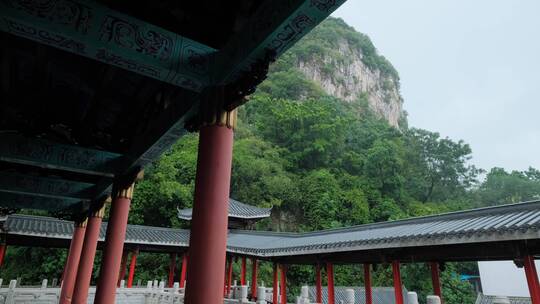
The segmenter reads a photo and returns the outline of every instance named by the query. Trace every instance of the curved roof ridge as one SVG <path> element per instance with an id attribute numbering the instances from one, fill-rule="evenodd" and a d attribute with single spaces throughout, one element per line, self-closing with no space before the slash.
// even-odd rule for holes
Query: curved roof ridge
<path id="1" fill-rule="evenodd" d="M 304 232 L 298 233 L 304 236 L 307 235 L 315 235 L 333 233 L 345 230 L 347 231 L 366 230 L 378 228 L 392 227 L 409 222 L 421 223 L 435 219 L 446 220 L 452 220 L 458 218 L 466 218 L 458 216 L 465 214 L 468 217 L 472 217 L 480 215 L 497 214 L 501 212 L 507 211 L 507 209 L 512 209 L 512 211 L 539 209 L 540 207 L 540 200 L 532 200 L 530 201 L 494 206 L 483 207 L 479 208 L 462 210 L 438 214 L 428 215 L 395 220 L 380 222 L 376 222 L 357 225 L 345 227 L 341 227 L 321 230 L 308 232 Z"/>
<path id="2" fill-rule="evenodd" d="M 229 218 L 248 219 L 260 219 L 269 217 L 271 212 L 272 207 L 268 208 L 264 208 L 246 204 L 232 198 L 229 198 Z M 185 220 L 191 220 L 192 216 L 193 208 L 186 208 L 184 209 L 177 209 L 178 213 L 178 218 Z"/>
<path id="3" fill-rule="evenodd" d="M 239 234 L 264 235 L 299 237 L 312 236 L 328 234 L 344 231 L 350 232 L 362 230 L 366 230 L 390 227 L 401 225 L 409 222 L 414 223 L 421 223 L 435 219 L 446 220 L 453 220 L 460 217 L 458 216 L 464 214 L 467 216 L 462 218 L 478 216 L 478 215 L 497 214 L 506 211 L 510 209 L 515 212 L 525 209 L 525 210 L 538 209 L 540 208 L 540 200 L 533 200 L 524 202 L 477 208 L 457 211 L 439 214 L 428 215 L 388 221 L 367 223 L 353 226 L 333 228 L 315 231 L 299 232 L 286 232 L 254 230 L 241 230 L 237 229 L 233 232 Z"/>

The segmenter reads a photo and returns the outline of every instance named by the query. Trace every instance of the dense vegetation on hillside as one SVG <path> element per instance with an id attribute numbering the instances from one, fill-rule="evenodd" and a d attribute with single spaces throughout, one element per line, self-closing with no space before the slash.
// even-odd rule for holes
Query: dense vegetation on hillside
<path id="1" fill-rule="evenodd" d="M 532 168 L 524 172 L 508 172 L 498 167 L 487 171 L 483 182 L 478 182 L 483 171 L 469 164 L 473 153 L 468 144 L 442 137 L 438 133 L 413 128 L 395 129 L 371 113 L 363 97 L 352 105 L 325 94 L 317 85 L 289 66 L 295 56 L 317 56 L 320 44 L 333 44 L 339 36 L 352 41 L 363 51 L 366 64 L 398 79 L 397 72 L 376 50 L 367 37 L 354 31 L 340 20 L 332 19 L 323 24 L 275 64 L 268 79 L 239 111 L 239 123 L 235 137 L 231 197 L 256 206 L 273 206 L 272 218 L 258 224 L 258 229 L 282 231 L 310 231 L 445 212 L 467 208 L 516 202 L 540 197 L 540 171 Z M 137 185 L 130 218 L 131 223 L 159 226 L 186 227 L 176 217 L 176 208 L 191 207 L 194 183 L 198 134 L 189 134 L 178 141 L 170 151 L 146 170 L 145 179 Z M 35 282 L 44 277 L 60 277 L 66 250 L 43 250 L 23 248 L 13 248 L 8 251 L 7 266 L 0 272 L 3 278 L 23 277 L 23 282 Z M 460 281 L 458 274 L 475 272 L 475 265 L 448 263 L 443 274 L 443 289 L 447 304 L 473 303 L 474 295 L 469 283 Z M 410 290 L 418 291 L 423 299 L 431 290 L 428 268 L 423 264 L 403 265 L 404 284 Z M 146 280 L 166 277 L 168 256 L 141 254 L 136 279 Z M 336 266 L 336 285 L 362 285 L 361 266 Z M 290 268 L 289 284 L 293 293 L 303 283 L 314 284 L 314 276 L 312 267 L 294 266 Z M 388 265 L 378 265 L 373 284 L 381 286 L 391 286 L 391 273 Z M 263 264 L 261 279 L 270 283 L 270 265 Z"/>

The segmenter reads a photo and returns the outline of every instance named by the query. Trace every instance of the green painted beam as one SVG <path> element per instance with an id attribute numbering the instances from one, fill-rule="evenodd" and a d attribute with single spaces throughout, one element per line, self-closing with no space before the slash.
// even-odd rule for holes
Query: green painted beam
<path id="1" fill-rule="evenodd" d="M 214 83 L 225 84 L 233 82 L 241 77 L 246 71 L 250 71 L 254 64 L 264 59 L 269 55 L 279 56 L 338 8 L 346 0 L 302 0 L 280 1 L 268 0 L 257 10 L 243 28 L 216 56 L 216 68 L 214 75 Z"/>
<path id="2" fill-rule="evenodd" d="M 63 199 L 28 195 L 12 193 L 10 192 L 0 191 L 0 207 L 14 209 L 31 209 L 38 210 L 55 211 L 59 211 L 71 208 L 81 203 L 81 200 L 77 199 Z"/>
<path id="3" fill-rule="evenodd" d="M 12 173 L 0 172 L 0 191 L 3 191 L 18 194 L 56 198 L 65 199 L 63 198 L 70 199 L 89 200 L 93 198 L 95 185 L 90 183 L 77 182 L 56 178 L 42 177 L 34 176 Z"/>
<path id="4" fill-rule="evenodd" d="M 0 30 L 44 44 L 96 60 L 184 88 L 195 91 L 201 91 L 210 81 L 209 73 L 213 55 L 217 50 L 150 24 L 115 11 L 92 1 L 84 0 L 29 1 L 21 0 L 1 0 L 0 5 Z"/>
<path id="5" fill-rule="evenodd" d="M 193 106 L 187 109 L 181 105 L 184 103 L 172 103 L 167 110 L 162 112 L 149 123 L 147 131 L 139 136 L 137 140 L 124 156 L 123 160 L 119 167 L 118 175 L 125 175 L 131 173 L 139 168 L 143 168 L 156 159 L 172 147 L 187 131 L 184 126 L 191 118 L 195 116 L 198 110 L 198 104 L 197 99 L 199 96 L 194 94 L 183 98 L 193 98 L 193 102 L 185 103 L 186 104 L 193 104 Z M 96 185 L 95 190 L 96 195 L 94 199 L 99 200 L 111 193 L 112 185 L 106 178 L 102 178 Z"/>
<path id="6" fill-rule="evenodd" d="M 55 169 L 102 176 L 113 177 L 119 162 L 121 161 L 122 155 L 114 153 L 92 149 L 60 144 L 42 139 L 34 138 L 30 139 L 13 133 L 4 133 L 0 135 L 0 161 L 23 164 L 46 168 Z"/>

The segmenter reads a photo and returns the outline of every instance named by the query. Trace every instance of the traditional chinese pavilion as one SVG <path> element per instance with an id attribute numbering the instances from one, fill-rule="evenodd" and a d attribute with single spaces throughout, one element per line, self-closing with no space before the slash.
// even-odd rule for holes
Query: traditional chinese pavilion
<path id="1" fill-rule="evenodd" d="M 273 290 L 286 290 L 287 265 L 303 264 L 315 266 L 316 271 L 315 286 L 310 292 L 315 303 L 334 303 L 344 296 L 342 289 L 336 292 L 333 282 L 333 265 L 363 265 L 365 289 L 355 294 L 368 304 L 378 303 L 375 297 L 382 296 L 371 289 L 371 269 L 377 265 L 391 265 L 394 279 L 393 302 L 403 304 L 405 300 L 399 266 L 404 263 L 428 263 L 430 267 L 434 294 L 442 298 L 442 287 L 440 281 L 440 269 L 445 262 L 458 261 L 510 260 L 525 268 L 526 277 L 531 287 L 538 282 L 533 260 L 540 251 L 540 200 L 522 203 L 386 222 L 312 232 L 298 233 L 255 231 L 232 229 L 227 232 L 227 267 L 220 270 L 220 275 L 225 277 L 224 295 L 229 294 L 233 279 L 232 266 L 236 257 L 241 261 L 240 284 L 247 285 L 247 260 L 251 260 L 251 296 L 256 299 L 258 282 L 257 275 L 258 263 L 269 262 L 274 265 Z M 141 251 L 153 253 L 167 253 L 171 256 L 168 283 L 172 287 L 177 262 L 176 258 L 181 255 L 180 287 L 184 287 L 186 280 L 192 282 L 188 267 L 191 253 L 190 230 L 132 225 L 128 225 L 124 245 L 120 274 L 115 275 L 118 284 L 129 268 L 127 286 L 132 287 L 135 270 L 137 255 Z M 21 215 L 9 215 L 2 222 L 2 233 L 9 245 L 68 248 L 75 230 L 73 222 L 47 217 Z M 106 248 L 107 223 L 102 223 L 98 243 L 99 248 Z M 286 292 L 273 293 L 273 303 L 286 303 Z M 326 272 L 328 287 L 322 288 L 322 271 Z M 131 260 L 127 266 L 127 252 L 131 252 Z M 534 289 L 530 288 L 534 304 Z M 388 300 L 388 291 L 384 296 Z"/>
<path id="2" fill-rule="evenodd" d="M 0 169 L 0 206 L 6 214 L 22 208 L 47 210 L 59 217 L 73 219 L 75 223 L 64 279 L 60 303 L 84 303 L 91 273 L 105 201 L 111 196 L 111 207 L 95 303 L 115 303 L 116 274 L 120 268 L 134 181 L 141 177 L 144 166 L 159 156 L 187 131 L 200 131 L 200 140 L 190 246 L 190 283 L 186 291 L 186 303 L 219 303 L 222 299 L 222 280 L 217 272 L 225 267 L 227 217 L 235 110 L 266 76 L 268 65 L 337 8 L 344 0 L 241 1 L 167 1 L 47 0 L 43 1 L 1 0 L 0 5 Z M 196 298 L 196 294 L 206 294 L 205 299 Z"/>
<path id="3" fill-rule="evenodd" d="M 189 283 L 186 288 L 185 304 L 222 303 L 227 247 L 228 206 L 234 126 L 236 122 L 236 109 L 266 76 L 268 65 L 337 8 L 345 0 L 250 0 L 228 1 L 206 0 L 191 1 L 63 0 L 0 0 L 0 208 L 5 215 L 22 208 L 46 210 L 58 218 L 71 219 L 74 223 L 59 303 L 86 303 L 94 258 L 101 230 L 104 205 L 110 199 L 111 209 L 103 243 L 103 253 L 94 303 L 105 304 L 114 303 L 118 274 L 122 264 L 129 210 L 135 182 L 141 177 L 145 165 L 157 158 L 188 131 L 200 132 L 200 137 L 189 250 Z M 279 262 L 290 256 L 297 261 L 313 262 L 312 248 L 306 244 L 298 246 L 278 247 L 274 254 Z M 540 290 L 533 261 L 536 246 L 519 253 L 528 270 L 533 303 L 540 304 Z M 396 257 L 407 259 L 408 249 L 399 250 L 401 243 L 396 243 Z M 249 249 L 236 248 L 235 252 L 248 256 Z M 264 248 L 262 257 L 266 257 L 274 249 Z M 351 257 L 343 252 L 339 257 L 344 261 Z M 306 238 L 324 238 L 324 233 Z M 261 236 L 254 234 L 251 239 L 260 240 Z M 432 249 L 428 238 L 426 252 Z M 291 254 L 298 249 L 305 255 Z"/>
<path id="4" fill-rule="evenodd" d="M 270 217 L 272 208 L 262 208 L 246 204 L 230 198 L 229 200 L 228 213 L 228 228 L 245 229 L 252 229 L 257 221 Z M 190 221 L 192 220 L 193 212 L 193 208 L 188 208 L 184 209 L 178 210 L 178 218 L 183 220 Z"/>

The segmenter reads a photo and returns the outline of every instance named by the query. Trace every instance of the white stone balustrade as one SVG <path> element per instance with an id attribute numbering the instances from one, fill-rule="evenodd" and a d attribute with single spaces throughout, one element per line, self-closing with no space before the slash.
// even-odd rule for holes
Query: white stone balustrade
<path id="1" fill-rule="evenodd" d="M 492 303 L 495 304 L 511 304 L 511 303 L 508 297 L 504 296 L 497 296 L 493 298 Z"/>
<path id="2" fill-rule="evenodd" d="M 116 304 L 182 304 L 184 297 L 184 289 L 179 287 L 177 282 L 173 288 L 164 288 L 164 283 L 154 285 L 154 281 L 149 281 L 146 288 L 127 288 L 121 287 L 117 289 Z M 53 304 L 58 304 L 60 292 L 60 287 L 47 287 L 48 280 L 43 280 L 40 286 L 29 286 L 17 287 L 17 280 L 11 280 L 8 288 L 0 288 L 0 303 L 5 304 L 28 303 Z M 89 290 L 88 304 L 93 303 L 96 288 L 92 287 Z"/>
<path id="3" fill-rule="evenodd" d="M 355 302 L 355 294 L 353 289 L 346 289 L 345 292 L 345 304 L 354 304 Z"/>
<path id="4" fill-rule="evenodd" d="M 309 304 L 311 303 L 309 297 L 309 287 L 307 286 L 302 286 L 301 288 L 301 292 L 299 297 L 297 297 L 296 302 L 296 303 L 301 304 Z"/>
<path id="5" fill-rule="evenodd" d="M 258 287 L 257 293 L 257 297 L 258 299 L 257 304 L 266 304 L 266 287 L 262 286 L 260 287 Z"/>
<path id="6" fill-rule="evenodd" d="M 418 296 L 416 292 L 408 292 L 407 294 L 408 304 L 419 304 L 418 300 Z"/>
<path id="7" fill-rule="evenodd" d="M 430 295 L 428 296 L 427 297 L 427 304 L 441 304 L 441 301 L 439 297 L 434 295 Z"/>
<path id="8" fill-rule="evenodd" d="M 240 287 L 240 299 L 239 303 L 244 303 L 248 302 L 248 297 L 247 299 L 248 293 L 248 286 L 245 285 Z"/>
<path id="9" fill-rule="evenodd" d="M 184 304 L 184 288 L 179 288 L 179 283 L 175 282 L 172 288 L 165 288 L 165 281 L 153 280 L 155 281 L 148 281 L 146 287 L 125 288 L 123 283 L 117 290 L 116 304 Z M 57 304 L 59 299 L 60 291 L 60 287 L 48 287 L 48 280 L 44 279 L 40 285 L 19 287 L 17 280 L 11 280 L 8 288 L 0 288 L 0 303 L 5 304 L 28 303 L 51 304 Z M 224 304 L 266 304 L 272 301 L 272 288 L 261 286 L 257 288 L 257 302 L 248 301 L 249 287 L 245 286 L 231 286 L 231 290 L 234 291 L 234 298 L 224 298 Z M 310 301 L 309 296 L 309 286 L 302 286 L 300 294 L 296 299 L 296 304 L 317 304 Z M 345 299 L 340 301 L 341 304 L 355 304 L 355 293 L 353 289 L 345 289 Z M 408 291 L 407 298 L 407 304 L 418 304 L 418 297 L 416 293 Z M 427 296 L 427 304 L 441 304 L 439 297 L 435 296 Z M 494 300 L 493 304 L 510 304 L 507 298 L 501 297 Z M 95 292 L 95 288 L 91 286 L 89 293 L 88 304 L 93 303 Z"/>

